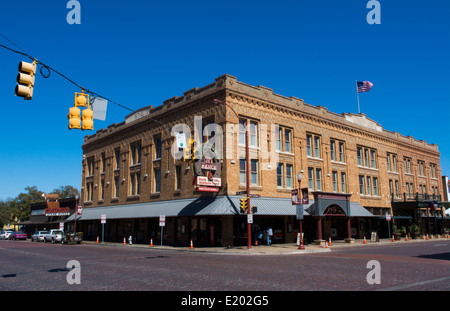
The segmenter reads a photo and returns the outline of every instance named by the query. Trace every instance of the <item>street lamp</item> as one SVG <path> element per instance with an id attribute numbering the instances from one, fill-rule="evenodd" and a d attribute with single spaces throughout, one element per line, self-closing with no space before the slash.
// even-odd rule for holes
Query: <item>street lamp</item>
<path id="1" fill-rule="evenodd" d="M 302 175 L 300 172 L 297 174 L 298 184 L 299 184 L 298 195 L 300 206 L 301 211 L 300 220 L 300 243 L 298 249 L 304 250 L 305 248 L 303 242 L 303 232 L 302 228 L 303 214 L 303 199 L 301 189 L 301 185 Z"/>

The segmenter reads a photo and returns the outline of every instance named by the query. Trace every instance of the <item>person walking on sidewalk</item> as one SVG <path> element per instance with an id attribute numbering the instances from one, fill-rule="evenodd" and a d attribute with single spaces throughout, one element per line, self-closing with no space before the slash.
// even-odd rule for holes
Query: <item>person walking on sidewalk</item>
<path id="1" fill-rule="evenodd" d="M 273 230 L 272 229 L 270 225 L 269 225 L 267 229 L 267 246 L 270 246 L 272 243 Z"/>

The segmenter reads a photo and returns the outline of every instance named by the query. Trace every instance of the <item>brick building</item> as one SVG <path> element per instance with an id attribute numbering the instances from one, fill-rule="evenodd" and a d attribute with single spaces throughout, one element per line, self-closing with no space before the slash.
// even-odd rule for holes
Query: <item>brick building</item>
<path id="1" fill-rule="evenodd" d="M 196 245 L 236 245 L 245 243 L 247 218 L 239 213 L 239 192 L 246 190 L 245 131 L 244 122 L 249 132 L 249 142 L 251 193 L 261 196 L 250 200 L 258 209 L 252 225 L 252 235 L 271 225 L 275 231 L 274 242 L 294 242 L 299 228 L 295 207 L 291 202 L 291 189 L 298 188 L 297 173 L 302 172 L 301 187 L 309 187 L 309 203 L 304 205 L 304 237 L 309 241 L 322 237 L 344 238 L 348 236 L 347 225 L 351 226 L 351 237 L 361 238 L 375 229 L 382 236 L 387 234 L 385 215 L 388 211 L 396 221 L 407 224 L 417 221 L 419 203 L 411 207 L 410 202 L 441 200 L 442 190 L 440 154 L 436 145 L 386 130 L 363 114 L 338 114 L 328 111 L 325 107 L 306 104 L 302 99 L 275 94 L 271 88 L 248 85 L 229 75 L 223 75 L 207 86 L 186 91 L 181 97 L 173 97 L 157 107 L 149 106 L 138 110 L 127 116 L 124 122 L 112 125 L 84 138 L 81 200 L 84 208 L 79 220 L 87 239 L 101 235 L 100 215 L 106 213 L 105 240 L 120 241 L 131 234 L 138 243 L 149 243 L 151 237 L 155 242 L 160 240 L 159 215 L 165 215 L 164 244 L 185 245 L 192 239 Z M 220 162 L 220 186 L 213 192 L 205 192 L 195 184 L 196 166 L 175 157 L 175 129 L 178 124 L 187 125 L 185 132 L 205 143 L 214 137 L 222 142 Z M 317 201 L 325 195 L 333 199 L 347 198 L 348 208 L 340 208 L 339 204 L 319 210 Z M 208 130 L 211 124 L 218 125 L 213 133 Z"/>

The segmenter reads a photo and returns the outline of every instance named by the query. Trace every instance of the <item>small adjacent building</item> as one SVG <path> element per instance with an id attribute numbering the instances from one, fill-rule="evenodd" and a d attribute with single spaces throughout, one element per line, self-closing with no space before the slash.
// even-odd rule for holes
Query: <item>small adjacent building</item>
<path id="1" fill-rule="evenodd" d="M 64 198 L 59 200 L 56 202 L 50 202 L 44 201 L 30 204 L 30 216 L 29 220 L 17 224 L 27 233 L 28 238 L 37 231 L 47 231 L 51 229 L 59 229 L 61 224 L 64 224 L 68 217 L 75 213 L 77 198 Z M 65 229 L 70 229 L 66 224 Z"/>
<path id="2" fill-rule="evenodd" d="M 192 240 L 196 246 L 220 245 L 224 246 L 245 244 L 247 240 L 247 215 L 240 213 L 240 199 L 246 195 L 248 172 L 250 183 L 250 204 L 256 207 L 251 226 L 252 240 L 269 226 L 274 229 L 273 243 L 295 242 L 299 228 L 295 207 L 291 200 L 291 190 L 308 187 L 309 203 L 303 205 L 303 229 L 307 242 L 318 239 L 362 238 L 376 231 L 382 237 L 388 237 L 386 214 L 393 215 L 394 222 L 403 221 L 407 225 L 417 220 L 415 216 L 418 206 L 411 208 L 403 198 L 407 199 L 419 196 L 427 202 L 433 200 L 440 202 L 443 190 L 438 146 L 388 130 L 364 114 L 335 113 L 322 106 L 313 106 L 296 97 L 288 97 L 274 93 L 269 87 L 247 85 L 231 75 L 222 75 L 209 85 L 192 89 L 165 101 L 161 105 L 144 107 L 130 114 L 119 124 L 115 123 L 84 138 L 83 146 L 81 200 L 84 212 L 77 218 L 77 227 L 82 229 L 85 239 L 94 239 L 104 231 L 105 241 L 121 241 L 131 235 L 137 244 L 160 240 L 162 231 L 164 244 L 187 245 Z M 165 227 L 161 230 L 159 218 L 165 215 Z M 183 158 L 191 156 L 193 151 L 195 160 L 186 162 Z M 210 152 L 208 162 L 203 156 L 206 150 Z M 302 174 L 301 185 L 297 179 L 298 173 Z M 101 224 L 102 214 L 107 223 Z M 74 221 L 72 215 L 67 221 Z"/>

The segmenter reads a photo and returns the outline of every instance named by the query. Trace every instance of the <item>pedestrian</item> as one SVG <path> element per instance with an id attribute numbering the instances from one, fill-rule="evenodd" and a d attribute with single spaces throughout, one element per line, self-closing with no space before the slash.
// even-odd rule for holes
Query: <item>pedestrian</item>
<path id="1" fill-rule="evenodd" d="M 264 230 L 260 229 L 258 235 L 258 245 L 261 246 L 263 237 L 263 231 Z"/>
<path id="2" fill-rule="evenodd" d="M 267 231 L 267 246 L 270 246 L 272 243 L 273 230 L 272 230 L 271 226 L 268 226 Z"/>

